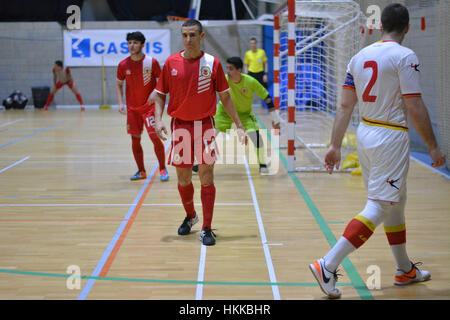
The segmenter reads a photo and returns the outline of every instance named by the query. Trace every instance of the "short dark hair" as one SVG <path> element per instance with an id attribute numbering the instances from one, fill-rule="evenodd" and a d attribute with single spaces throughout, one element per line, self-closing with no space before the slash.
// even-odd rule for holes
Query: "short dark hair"
<path id="1" fill-rule="evenodd" d="M 56 62 L 55 60 L 55 64 L 61 67 L 63 67 L 63 62 L 61 60 L 57 60 Z"/>
<path id="2" fill-rule="evenodd" d="M 191 19 L 186 21 L 182 24 L 182 28 L 183 27 L 197 26 L 200 34 L 203 32 L 203 28 L 202 25 L 198 20 L 194 19 Z"/>
<path id="3" fill-rule="evenodd" d="M 251 40 L 249 41 L 254 41 L 258 42 L 256 38 L 254 37 L 253 37 L 249 39 Z"/>
<path id="4" fill-rule="evenodd" d="M 144 44 L 146 40 L 144 35 L 140 32 L 138 31 L 133 32 L 127 33 L 126 40 L 128 41 L 133 40 L 141 42 L 141 44 Z"/>
<path id="5" fill-rule="evenodd" d="M 235 56 L 227 59 L 226 62 L 233 65 L 236 69 L 242 69 L 243 67 L 243 62 L 241 58 L 239 57 Z"/>
<path id="6" fill-rule="evenodd" d="M 401 4 L 397 3 L 393 3 L 385 7 L 382 12 L 381 17 L 381 21 L 383 28 L 383 32 L 390 33 L 395 32 L 398 34 L 402 33 L 409 24 L 409 13 L 407 8 Z"/>

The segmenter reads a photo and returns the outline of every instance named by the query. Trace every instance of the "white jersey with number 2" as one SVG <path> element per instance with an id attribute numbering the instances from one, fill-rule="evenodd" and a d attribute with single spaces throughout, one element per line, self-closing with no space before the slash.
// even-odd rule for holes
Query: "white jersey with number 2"
<path id="1" fill-rule="evenodd" d="M 351 59 L 347 69 L 347 78 L 344 87 L 355 89 L 358 99 L 359 110 L 362 117 L 368 120 L 380 121 L 403 126 L 407 126 L 406 111 L 405 111 L 402 98 L 406 98 L 416 96 L 421 96 L 420 79 L 420 65 L 417 57 L 413 51 L 393 41 L 380 41 L 364 48 Z"/>

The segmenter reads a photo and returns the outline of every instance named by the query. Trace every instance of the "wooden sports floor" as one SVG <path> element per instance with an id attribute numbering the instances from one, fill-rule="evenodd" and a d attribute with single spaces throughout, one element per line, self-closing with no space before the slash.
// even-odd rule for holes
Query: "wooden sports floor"
<path id="1" fill-rule="evenodd" d="M 287 173 L 285 151 L 281 150 L 278 173 L 264 176 L 259 174 L 257 165 L 249 164 L 247 156 L 238 164 L 217 164 L 215 169 L 216 201 L 213 224 L 217 244 L 212 247 L 203 247 L 198 239 L 202 219 L 188 236 L 177 236 L 177 229 L 184 217 L 184 210 L 180 203 L 174 167 L 169 167 L 170 181 L 161 183 L 152 144 L 145 133 L 142 138 L 148 179 L 131 183 L 129 177 L 137 171 L 131 150 L 131 141 L 125 130 L 125 118 L 115 110 L 87 109 L 83 114 L 76 109 L 52 109 L 47 112 L 31 109 L 0 111 L 0 299 L 205 299 L 262 299 L 325 299 L 307 265 L 324 255 L 341 235 L 347 223 L 363 209 L 366 196 L 361 177 L 345 173 Z M 414 262 L 423 261 L 422 268 L 431 271 L 432 280 L 406 287 L 393 286 L 395 266 L 382 226 L 378 228 L 366 244 L 344 261 L 338 285 L 343 294 L 342 299 L 450 299 L 450 196 L 450 181 L 420 164 L 412 161 L 408 180 L 407 227 L 408 253 Z M 196 208 L 201 218 L 200 185 L 198 175 L 193 175 Z M 257 109 L 257 116 L 263 127 L 270 123 L 266 111 Z M 305 150 L 298 150 L 297 162 L 306 161 L 310 157 Z"/>

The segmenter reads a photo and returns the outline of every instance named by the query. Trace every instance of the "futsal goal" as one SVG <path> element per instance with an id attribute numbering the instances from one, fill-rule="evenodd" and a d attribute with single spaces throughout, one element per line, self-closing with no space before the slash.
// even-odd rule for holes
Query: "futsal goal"
<path id="1" fill-rule="evenodd" d="M 335 114 L 341 100 L 342 85 L 345 79 L 348 62 L 363 46 L 365 17 L 355 1 L 301 1 L 289 0 L 286 7 L 274 16 L 274 99 L 282 118 L 280 134 L 280 148 L 287 148 L 287 157 L 288 171 L 325 171 L 322 164 L 330 137 Z M 349 126 L 349 140 L 344 145 L 342 158 L 345 159 L 346 154 L 356 152 L 353 138 L 354 128 Z M 357 106 L 350 121 L 355 127 L 360 122 Z"/>

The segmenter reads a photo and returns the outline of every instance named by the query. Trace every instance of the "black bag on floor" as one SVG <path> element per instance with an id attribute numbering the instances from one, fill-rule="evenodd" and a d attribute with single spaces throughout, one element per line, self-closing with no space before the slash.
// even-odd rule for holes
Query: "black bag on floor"
<path id="1" fill-rule="evenodd" d="M 16 90 L 7 98 L 3 100 L 3 105 L 7 110 L 12 108 L 17 109 L 24 109 L 28 101 L 28 99 L 21 91 L 17 90 Z"/>

